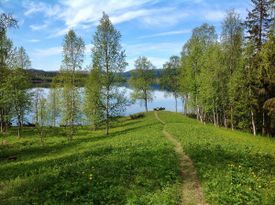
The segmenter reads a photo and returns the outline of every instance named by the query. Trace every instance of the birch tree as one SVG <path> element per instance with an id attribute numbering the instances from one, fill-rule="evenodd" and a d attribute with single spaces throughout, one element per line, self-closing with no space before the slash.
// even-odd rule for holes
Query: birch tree
<path id="1" fill-rule="evenodd" d="M 242 24 L 241 20 L 239 16 L 234 10 L 229 10 L 225 18 L 222 25 L 222 30 L 221 41 L 223 46 L 224 54 L 224 63 L 226 67 L 226 71 L 225 73 L 226 77 L 226 81 L 225 85 L 227 88 L 226 95 L 228 95 L 230 119 L 231 129 L 234 130 L 234 104 L 236 100 L 234 93 L 234 86 L 233 84 L 234 80 L 235 72 L 241 64 L 242 51 L 243 35 L 243 31 Z"/>
<path id="2" fill-rule="evenodd" d="M 104 114 L 104 118 L 106 130 L 106 135 L 108 135 L 111 121 L 121 114 L 125 110 L 125 106 L 127 102 L 123 92 L 119 90 L 117 86 L 121 84 L 121 80 L 118 74 L 122 73 L 127 65 L 125 58 L 126 58 L 125 52 L 122 48 L 120 41 L 121 39 L 121 35 L 119 31 L 115 29 L 110 20 L 107 14 L 103 13 L 103 15 L 100 21 L 93 39 L 92 60 L 92 67 L 99 69 L 101 83 L 100 96 L 100 108 Z"/>
<path id="3" fill-rule="evenodd" d="M 143 56 L 138 58 L 135 62 L 135 70 L 132 71 L 131 76 L 129 83 L 132 88 L 133 88 L 133 92 L 131 95 L 134 100 L 139 99 L 144 101 L 145 111 L 148 112 L 148 101 L 150 101 L 153 99 L 151 85 L 153 84 L 154 80 L 153 69 L 154 67 L 152 63 L 145 57 Z"/>
<path id="4" fill-rule="evenodd" d="M 172 56 L 169 61 L 163 65 L 163 71 L 161 77 L 161 81 L 160 81 L 163 88 L 169 92 L 171 92 L 175 100 L 175 109 L 177 113 L 177 100 L 179 96 L 180 90 L 180 84 L 179 82 L 180 78 L 179 74 L 180 70 L 180 58 L 177 56 Z"/>
<path id="5" fill-rule="evenodd" d="M 69 30 L 67 34 L 65 35 L 63 45 L 63 59 L 61 68 L 61 72 L 60 79 L 62 83 L 62 103 L 63 113 L 62 120 L 65 126 L 65 127 L 69 129 L 67 133 L 69 140 L 71 140 L 76 131 L 75 127 L 80 114 L 79 96 L 78 81 L 78 71 L 81 69 L 84 57 L 85 46 L 84 42 L 80 36 L 79 38 L 73 30 Z"/>

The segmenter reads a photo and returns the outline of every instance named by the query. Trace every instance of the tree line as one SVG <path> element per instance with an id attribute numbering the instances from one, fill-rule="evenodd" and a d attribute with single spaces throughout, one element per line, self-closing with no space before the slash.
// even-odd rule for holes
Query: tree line
<path id="1" fill-rule="evenodd" d="M 267 0 L 252 0 L 253 6 L 244 23 L 240 18 L 239 14 L 232 10 L 228 11 L 223 21 L 221 34 L 217 35 L 215 27 L 206 23 L 194 29 L 190 38 L 184 45 L 180 56 L 173 56 L 163 66 L 163 70 L 159 82 L 163 89 L 167 90 L 175 99 L 176 112 L 178 99 L 182 100 L 185 114 L 194 116 L 203 123 L 209 122 L 215 125 L 250 131 L 255 134 L 271 135 L 275 128 L 275 91 L 274 44 L 274 2 Z M 40 88 L 30 90 L 31 86 L 29 77 L 25 71 L 32 65 L 23 47 L 14 47 L 11 40 L 7 38 L 7 29 L 17 26 L 17 22 L 11 16 L 1 13 L 0 20 L 0 117 L 1 133 L 7 132 L 11 119 L 15 119 L 18 130 L 18 136 L 21 136 L 25 115 L 31 109 L 34 113 L 33 123 L 42 141 L 49 126 L 55 127 L 60 124 L 69 140 L 76 134 L 78 125 L 84 117 L 95 130 L 104 125 L 107 135 L 112 124 L 125 110 L 130 101 L 125 95 L 125 91 L 118 87 L 125 81 L 121 75 L 127 66 L 125 50 L 121 46 L 121 34 L 112 24 L 107 14 L 103 13 L 92 40 L 91 63 L 88 76 L 85 80 L 85 89 L 79 88 L 83 83 L 83 79 L 80 74 L 83 67 L 85 44 L 82 38 L 71 29 L 64 37 L 63 44 L 63 57 L 59 74 L 54 78 L 47 97 Z M 141 56 L 135 62 L 135 68 L 131 73 L 129 84 L 133 91 L 131 95 L 131 100 L 143 100 L 146 113 L 148 110 L 148 102 L 153 100 L 152 84 L 156 83 L 153 72 L 155 67 L 146 56 Z"/>
<path id="2" fill-rule="evenodd" d="M 30 126 L 34 126 L 43 142 L 48 126 L 55 127 L 59 125 L 64 128 L 64 133 L 70 141 L 76 133 L 78 125 L 84 117 L 92 124 L 93 129 L 97 129 L 99 125 L 105 125 L 106 129 L 106 133 L 108 136 L 111 124 L 125 109 L 125 107 L 129 102 L 122 91 L 117 87 L 124 81 L 121 75 L 127 65 L 125 52 L 120 43 L 121 36 L 120 32 L 116 30 L 109 19 L 108 15 L 104 13 L 96 32 L 93 38 L 93 47 L 91 51 L 92 62 L 90 68 L 90 73 L 87 79 L 85 79 L 85 91 L 79 86 L 83 85 L 82 65 L 84 60 L 85 44 L 82 38 L 72 29 L 64 36 L 63 45 L 63 58 L 59 74 L 53 78 L 49 92 L 46 97 L 41 88 L 30 89 L 31 85 L 30 77 L 25 70 L 31 67 L 30 60 L 23 47 L 17 48 L 12 46 L 12 41 L 7 38 L 7 29 L 11 27 L 17 27 L 17 21 L 11 16 L 1 13 L 1 33 L 0 50 L 1 54 L 0 99 L 0 113 L 1 133 L 5 133 L 11 124 L 13 118 L 18 129 L 18 137 L 20 137 L 25 120 L 26 113 L 31 110 L 34 114 L 32 123 L 27 124 Z"/>
<path id="3" fill-rule="evenodd" d="M 184 45 L 180 56 L 171 56 L 168 62 L 164 64 L 160 81 L 161 86 L 175 97 L 175 107 L 177 112 L 177 100 L 182 98 L 184 114 L 189 115 L 193 115 L 203 123 L 210 122 L 217 126 L 229 127 L 233 130 L 238 129 L 250 131 L 254 134 L 270 135 L 275 136 L 275 57 L 274 32 L 275 28 L 274 15 L 274 0 L 252 0 L 253 9 L 249 11 L 245 21 L 242 21 L 239 14 L 233 9 L 228 11 L 222 23 L 222 30 L 220 36 L 217 33 L 214 26 L 205 23 L 198 27 L 193 29 L 191 37 Z M 150 86 L 153 82 L 152 73 L 153 66 L 146 57 L 140 57 L 136 62 L 134 71 L 130 80 L 130 85 L 134 88 L 133 98 L 144 100 L 145 110 L 147 111 L 147 102 L 152 99 Z"/>
<path id="4" fill-rule="evenodd" d="M 163 86 L 174 93 L 175 99 L 180 96 L 184 101 L 184 110 L 185 114 L 194 114 L 199 121 L 204 122 L 210 122 L 217 126 L 230 127 L 232 130 L 239 129 L 251 131 L 254 135 L 258 134 L 267 135 L 275 135 L 275 59 L 274 30 L 275 26 L 274 17 L 274 1 L 264 0 L 252 0 L 253 9 L 249 11 L 245 21 L 242 21 L 239 14 L 233 10 L 229 10 L 225 18 L 222 23 L 222 30 L 220 36 L 218 36 L 214 26 L 205 23 L 197 28 L 193 29 L 191 37 L 184 45 L 180 57 L 173 56 L 168 63 L 164 64 Z"/>

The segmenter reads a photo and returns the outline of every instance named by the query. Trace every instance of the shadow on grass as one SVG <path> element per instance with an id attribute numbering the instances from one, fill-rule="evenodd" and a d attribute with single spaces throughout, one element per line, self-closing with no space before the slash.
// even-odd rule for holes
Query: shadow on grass
<path id="1" fill-rule="evenodd" d="M 82 138 L 76 138 L 69 142 L 65 140 L 65 143 L 61 143 L 50 146 L 35 146 L 23 148 L 18 151 L 16 148 L 12 149 L 7 148 L 6 153 L 2 149 L 1 155 L 2 161 L 2 165 L 6 165 L 1 167 L 0 168 L 0 178 L 4 179 L 8 175 L 11 179 L 18 175 L 11 170 L 13 169 L 22 169 L 22 166 L 26 166 L 26 171 L 30 165 L 37 162 L 30 162 L 30 164 L 23 164 L 25 160 L 35 161 L 39 161 L 40 157 L 52 157 L 52 153 L 58 160 L 58 154 L 65 152 L 70 152 L 74 153 L 80 148 L 82 144 L 86 145 L 88 143 L 102 142 L 107 140 L 111 140 L 113 138 L 125 135 L 131 132 L 134 132 L 143 129 L 148 126 L 152 126 L 157 123 L 150 123 L 152 124 L 141 125 L 126 129 L 118 131 L 114 131 L 107 136 L 103 134 L 99 136 L 88 137 Z M 18 156 L 18 159 L 15 161 L 7 161 L 8 156 Z M 93 146 L 93 144 L 90 145 Z"/>
<path id="2" fill-rule="evenodd" d="M 153 194 L 159 192 L 160 196 L 168 194 L 161 191 L 167 187 L 171 187 L 178 183 L 178 170 L 176 158 L 172 150 L 167 149 L 167 147 L 158 147 L 152 150 L 146 149 L 140 149 L 140 146 L 132 146 L 130 151 L 127 151 L 126 147 L 114 147 L 110 145 L 106 147 L 101 147 L 68 156 L 64 156 L 57 159 L 35 162 L 29 165 L 21 164 L 2 171 L 6 172 L 5 180 L 12 179 L 20 175 L 20 180 L 15 182 L 11 185 L 6 187 L 6 190 L 0 194 L 0 201 L 3 204 L 9 204 L 15 202 L 18 204 L 46 203 L 45 202 L 57 204 L 72 203 L 83 203 L 85 202 L 93 204 L 125 204 L 133 197 L 137 200 L 149 200 L 147 199 L 141 199 L 143 195 Z M 171 199 L 175 199 L 174 195 Z"/>

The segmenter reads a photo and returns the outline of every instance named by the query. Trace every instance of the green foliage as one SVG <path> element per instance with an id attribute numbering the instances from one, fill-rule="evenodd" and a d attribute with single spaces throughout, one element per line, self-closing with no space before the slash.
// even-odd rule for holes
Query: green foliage
<path id="1" fill-rule="evenodd" d="M 17 27 L 17 20 L 12 16 L 8 14 L 4 13 L 1 12 L 0 17 L 0 31 L 2 36 L 2 32 L 4 32 L 10 27 Z"/>
<path id="2" fill-rule="evenodd" d="M 167 131 L 175 136 L 182 144 L 184 151 L 193 161 L 199 176 L 205 196 L 209 204 L 252 204 L 261 204 L 266 205 L 273 204 L 275 198 L 274 191 L 275 157 L 274 153 L 275 147 L 275 143 L 274 139 L 261 137 L 259 136 L 255 137 L 250 134 L 236 131 L 233 132 L 227 129 L 221 128 L 217 128 L 212 125 L 204 125 L 196 121 L 178 114 L 174 114 L 169 112 L 159 112 L 159 116 L 167 123 Z"/>
<path id="3" fill-rule="evenodd" d="M 130 80 L 129 81 L 130 86 L 133 88 L 133 92 L 131 95 L 132 99 L 135 100 L 139 99 L 144 101 L 145 109 L 146 112 L 148 112 L 148 101 L 152 100 L 151 85 L 153 84 L 154 80 L 153 69 L 154 67 L 150 61 L 145 57 L 139 57 L 135 62 L 135 70 L 132 71 Z"/>
<path id="4" fill-rule="evenodd" d="M 73 136 L 76 132 L 75 126 L 78 122 L 80 117 L 79 113 L 80 109 L 80 94 L 78 86 L 79 82 L 78 81 L 78 77 L 77 73 L 81 68 L 83 62 L 84 56 L 85 46 L 84 42 L 81 37 L 78 37 L 74 31 L 70 30 L 64 37 L 63 48 L 63 58 L 59 80 L 61 83 L 62 93 L 61 97 L 62 111 L 62 121 L 66 128 L 66 132 L 69 140 L 71 140 Z"/>
<path id="5" fill-rule="evenodd" d="M 52 83 L 51 82 L 51 87 L 47 99 L 48 97 L 48 100 L 47 105 L 49 109 L 48 110 L 49 124 L 54 127 L 57 125 L 57 119 L 60 115 L 61 113 L 60 102 L 61 104 L 60 99 L 61 91 L 59 87 L 58 86 L 57 79 L 58 81 L 57 77 L 54 77 Z"/>
<path id="6" fill-rule="evenodd" d="M 253 42 L 253 46 L 257 49 L 260 50 L 262 45 L 267 39 L 272 24 L 274 20 L 274 17 L 272 13 L 274 8 L 274 4 L 273 0 L 251 0 L 253 7 L 251 11 L 249 11 L 248 15 L 245 22 L 245 25 L 247 29 L 248 34 L 247 38 L 248 38 L 250 42 Z"/>
<path id="7" fill-rule="evenodd" d="M 274 97 L 275 85 L 274 49 L 274 33 L 271 28 L 272 22 L 274 19 L 271 13 L 271 1 L 263 0 L 252 0 L 254 7 L 248 15 L 246 22 L 242 23 L 239 15 L 233 10 L 229 10 L 222 24 L 221 42 L 217 42 L 217 37 L 214 27 L 204 24 L 194 29 L 191 37 L 184 46 L 181 57 L 180 82 L 180 91 L 185 99 L 185 110 L 190 113 L 195 113 L 198 119 L 202 122 L 211 122 L 216 125 L 226 127 L 231 126 L 232 130 L 236 128 L 252 131 L 254 135 L 260 132 L 264 135 L 273 135 L 274 131 L 271 127 L 273 121 L 264 108 L 264 103 L 269 99 Z M 244 42 L 243 33 L 243 25 L 247 27 L 248 40 Z"/>
<path id="8" fill-rule="evenodd" d="M 11 69 L 9 70 L 9 74 L 6 79 L 6 84 L 8 91 L 9 89 L 8 98 L 13 100 L 12 101 L 12 111 L 11 109 L 12 114 L 16 119 L 18 127 L 18 135 L 20 138 L 21 134 L 21 129 L 23 125 L 24 119 L 24 117 L 27 111 L 30 110 L 31 106 L 31 101 L 32 93 L 28 92 L 28 90 L 30 87 L 30 82 L 27 74 L 26 71 L 21 68 L 14 68 L 16 69 Z"/>
<path id="9" fill-rule="evenodd" d="M 110 20 L 107 14 L 103 13 L 103 15 L 98 26 L 97 25 L 97 30 L 93 38 L 92 61 L 92 68 L 99 69 L 100 81 L 100 100 L 95 101 L 100 102 L 99 109 L 100 107 L 100 112 L 104 113 L 104 119 L 106 126 L 106 133 L 108 136 L 111 121 L 121 114 L 125 109 L 125 105 L 127 104 L 127 100 L 124 95 L 124 93 L 117 88 L 123 82 L 119 75 L 124 71 L 127 65 L 125 52 L 122 48 L 120 43 L 121 35 L 119 31 L 115 29 Z"/>
<path id="10" fill-rule="evenodd" d="M 27 54 L 24 48 L 22 46 L 17 49 L 15 49 L 15 54 L 14 59 L 15 61 L 13 66 L 18 68 L 25 69 L 30 69 L 31 67 L 31 62 L 28 55 Z"/>
<path id="11" fill-rule="evenodd" d="M 238 78 L 238 74 L 237 70 L 239 70 L 241 65 L 242 56 L 243 36 L 243 28 L 241 20 L 238 14 L 233 10 L 229 10 L 224 20 L 223 24 L 222 35 L 221 34 L 222 40 L 222 44 L 223 52 L 222 50 L 223 57 L 222 55 L 223 62 L 225 69 L 223 73 L 224 75 L 223 79 L 224 85 L 223 93 L 225 97 L 224 98 L 223 107 L 225 107 L 225 115 L 229 117 L 231 128 L 234 129 L 236 122 L 235 115 L 235 110 L 238 103 L 236 92 L 239 92 L 237 87 L 240 82 L 235 79 Z"/>
<path id="12" fill-rule="evenodd" d="M 96 68 L 91 69 L 89 76 L 86 82 L 85 91 L 85 101 L 84 110 L 89 121 L 93 125 L 93 129 L 95 130 L 97 129 L 104 118 L 104 114 L 103 111 L 100 106 L 101 106 L 102 102 L 101 101 L 101 82 L 100 78 L 101 78 L 99 69 L 95 67 Z"/>
<path id="13" fill-rule="evenodd" d="M 177 99 L 180 94 L 180 77 L 179 72 L 180 74 L 180 58 L 177 56 L 172 56 L 169 61 L 163 65 L 163 69 L 160 80 L 160 83 L 163 88 L 169 92 L 173 93 L 173 97 L 175 98 L 176 106 L 175 104 L 176 111 L 177 113 Z"/>
<path id="14" fill-rule="evenodd" d="M 74 141 L 68 142 L 65 137 L 59 135 L 60 128 L 54 128 L 50 130 L 43 146 L 33 135 L 32 130 L 25 128 L 26 137 L 19 139 L 14 138 L 14 129 L 7 136 L 8 146 L 0 145 L 0 185 L 1 189 L 0 196 L 0 204 L 7 204 L 86 204 L 159 204 L 176 205 L 180 199 L 179 181 L 180 183 L 179 169 L 173 147 L 163 136 L 161 132 L 162 127 L 152 113 L 148 113 L 144 118 L 133 120 L 126 118 L 120 119 L 110 131 L 110 135 L 107 138 L 102 129 L 92 133 L 88 127 L 83 127 L 77 134 Z M 10 156 L 17 156 L 17 161 L 6 160 Z"/>
<path id="15" fill-rule="evenodd" d="M 270 78 L 268 80 L 268 70 L 262 70 L 262 66 L 267 63 L 266 59 L 272 64 L 273 60 L 264 57 L 263 52 L 260 51 L 267 48 L 263 45 L 272 43 L 272 33 L 274 36 L 274 32 L 272 29 L 272 24 L 274 24 L 274 17 L 273 12 L 274 8 L 273 1 L 265 0 L 252 0 L 253 6 L 252 10 L 249 12 L 245 22 L 245 27 L 246 25 L 248 35 L 247 36 L 247 49 L 245 55 L 245 63 L 249 66 L 248 69 L 250 70 L 247 84 L 249 89 L 251 104 L 250 103 L 251 118 L 253 130 L 254 134 L 261 132 L 263 134 L 270 134 L 271 119 L 268 117 L 266 112 L 263 108 L 265 101 L 272 97 L 274 92 L 270 88 L 271 83 Z M 274 66 L 269 67 L 274 70 Z M 273 48 L 274 46 L 274 39 L 273 41 Z M 265 61 L 265 63 L 261 62 Z"/>
<path id="16" fill-rule="evenodd" d="M 217 37 L 214 26 L 211 26 L 207 24 L 204 24 L 194 29 L 193 30 L 192 35 L 188 42 L 184 45 L 182 53 L 182 67 L 181 76 L 183 77 L 181 81 L 181 86 L 182 92 L 190 96 L 190 101 L 189 103 L 195 111 L 197 118 L 203 120 L 204 116 L 204 105 L 200 102 L 205 101 L 200 94 L 202 92 L 201 87 L 201 82 L 207 80 L 202 78 L 205 76 L 200 73 L 203 72 L 208 72 L 203 69 L 212 69 L 205 66 L 208 62 L 208 58 L 205 58 L 205 54 L 211 50 L 208 48 L 215 44 L 217 40 Z M 213 66 L 217 67 L 216 65 Z"/>
<path id="17" fill-rule="evenodd" d="M 29 77 L 24 69 L 29 68 L 31 64 L 30 60 L 23 47 L 21 47 L 18 49 L 13 47 L 12 41 L 7 38 L 7 29 L 10 27 L 17 27 L 17 21 L 11 16 L 1 12 L 0 17 L 0 116 L 1 132 L 7 131 L 11 118 L 14 117 L 16 118 L 18 126 L 18 136 L 21 136 L 21 128 L 23 124 L 25 112 L 30 108 L 31 98 L 31 93 L 27 91 L 30 86 L 29 81 Z"/>

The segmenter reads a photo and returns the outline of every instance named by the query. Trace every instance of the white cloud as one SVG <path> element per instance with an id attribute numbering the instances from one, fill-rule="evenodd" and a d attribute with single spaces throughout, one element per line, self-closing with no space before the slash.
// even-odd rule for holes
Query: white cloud
<path id="1" fill-rule="evenodd" d="M 62 53 L 62 47 L 49 47 L 51 48 L 40 49 L 36 49 L 34 52 L 33 51 L 31 56 L 36 57 L 48 57 L 57 55 L 61 55 Z"/>
<path id="2" fill-rule="evenodd" d="M 87 55 L 91 54 L 91 51 L 93 47 L 93 44 L 89 44 L 85 45 L 85 52 Z"/>
<path id="3" fill-rule="evenodd" d="M 58 17 L 63 20 L 68 27 L 74 27 L 81 24 L 97 24 L 102 15 L 102 12 L 106 12 L 110 17 L 113 23 L 116 24 L 132 20 L 138 18 L 150 15 L 156 10 L 143 8 L 149 3 L 156 3 L 156 0 L 138 0 L 140 1 L 132 0 L 125 0 L 121 1 L 109 0 L 101 1 L 103 0 L 95 0 L 91 2 L 84 0 L 77 0 L 79 1 L 72 0 L 67 1 L 62 1 L 60 2 L 65 8 L 63 12 Z"/>
<path id="4" fill-rule="evenodd" d="M 27 41 L 34 43 L 40 42 L 40 40 L 38 39 L 31 39 Z"/>
<path id="5" fill-rule="evenodd" d="M 152 63 L 155 67 L 156 65 L 156 68 L 162 68 L 163 64 L 167 62 L 169 59 L 167 58 L 154 57 L 150 57 L 150 55 L 148 58 Z"/>
<path id="6" fill-rule="evenodd" d="M 158 68 L 161 68 L 164 63 L 168 61 L 170 55 L 179 55 L 180 52 L 182 48 L 183 42 L 164 42 L 162 43 L 149 43 L 131 44 L 127 44 L 123 45 L 126 51 L 127 57 L 127 61 L 129 64 L 127 68 L 127 70 L 135 68 L 134 67 L 134 61 L 140 56 L 146 56 L 152 63 L 154 65 Z"/>
<path id="7" fill-rule="evenodd" d="M 30 28 L 34 31 L 43 30 L 41 29 L 46 29 L 48 27 L 48 23 L 43 23 L 45 24 L 34 25 L 30 25 Z"/>
<path id="8" fill-rule="evenodd" d="M 62 21 L 66 26 L 58 30 L 53 28 L 48 30 L 51 32 L 50 37 L 56 37 L 64 35 L 70 28 L 81 29 L 86 29 L 97 24 L 102 15 L 103 11 L 107 13 L 114 24 L 117 24 L 137 19 L 144 25 L 153 26 L 161 26 L 174 25 L 180 21 L 183 18 L 189 15 L 187 12 L 182 12 L 175 7 L 167 7 L 151 8 L 151 6 L 159 2 L 161 0 L 125 0 L 121 1 L 111 0 L 95 0 L 91 1 L 85 0 L 59 0 L 57 4 L 53 5 L 47 4 L 43 2 L 38 2 L 27 1 L 23 6 L 27 9 L 24 13 L 27 17 L 37 13 L 43 13 L 47 21 Z M 30 27 L 34 30 L 39 30 L 49 27 L 45 24 L 41 25 L 33 25 Z"/>
<path id="9" fill-rule="evenodd" d="M 23 3 L 24 8 L 26 9 L 24 13 L 25 16 L 30 16 L 37 13 L 42 13 L 46 16 L 51 17 L 57 15 L 61 10 L 59 6 L 60 5 L 54 5 L 52 6 L 47 4 L 43 2 L 36 2 L 36 3 L 31 1 L 27 1 Z"/>
<path id="10" fill-rule="evenodd" d="M 126 44 L 122 46 L 126 49 L 126 54 L 129 56 L 133 56 L 133 55 L 137 56 L 142 55 L 147 55 L 145 54 L 149 52 L 158 53 L 172 53 L 176 54 L 180 52 L 183 44 L 185 42 L 166 42 L 158 43 L 160 42 L 157 42 L 153 43 L 149 43 L 131 44 Z"/>
<path id="11" fill-rule="evenodd" d="M 33 53 L 32 51 L 32 56 L 39 57 L 48 57 L 57 55 L 61 55 L 62 53 L 62 49 L 64 49 L 60 46 L 58 47 L 51 47 L 43 49 L 36 49 Z M 93 46 L 93 44 L 86 44 L 85 47 L 85 53 L 87 54 L 91 53 L 91 50 Z M 40 40 L 34 39 L 32 39 L 28 41 L 32 42 L 37 42 Z"/>
<path id="12" fill-rule="evenodd" d="M 139 17 L 151 15 L 149 14 L 153 11 L 150 10 L 142 9 L 140 10 L 134 11 L 130 11 L 117 16 L 111 16 L 110 19 L 112 22 L 112 23 L 116 24 L 121 23 L 123 22 L 132 20 Z"/>
<path id="13" fill-rule="evenodd" d="M 49 36 L 48 37 L 48 38 L 52 38 L 60 36 L 64 36 L 71 28 L 69 27 L 65 27 L 67 28 L 60 29 L 56 29 L 50 33 L 53 33 Z"/>
<path id="14" fill-rule="evenodd" d="M 205 14 L 204 16 L 207 21 L 222 21 L 224 18 L 226 14 L 226 12 L 222 10 L 207 10 L 206 9 Z"/>
<path id="15" fill-rule="evenodd" d="M 139 37 L 139 39 L 143 39 L 150 38 L 158 37 L 169 36 L 174 35 L 187 34 L 192 32 L 192 30 L 190 29 L 184 29 L 182 30 L 177 30 L 165 32 L 158 33 L 150 35 L 147 35 Z"/>
<path id="16" fill-rule="evenodd" d="M 154 26 L 155 27 L 163 27 L 172 26 L 178 23 L 183 19 L 189 16 L 190 16 L 190 12 L 179 10 L 177 8 L 173 7 L 161 9 L 156 10 L 156 11 L 151 13 L 151 15 L 146 16 L 140 20 L 144 23 L 144 24 L 150 27 Z"/>

